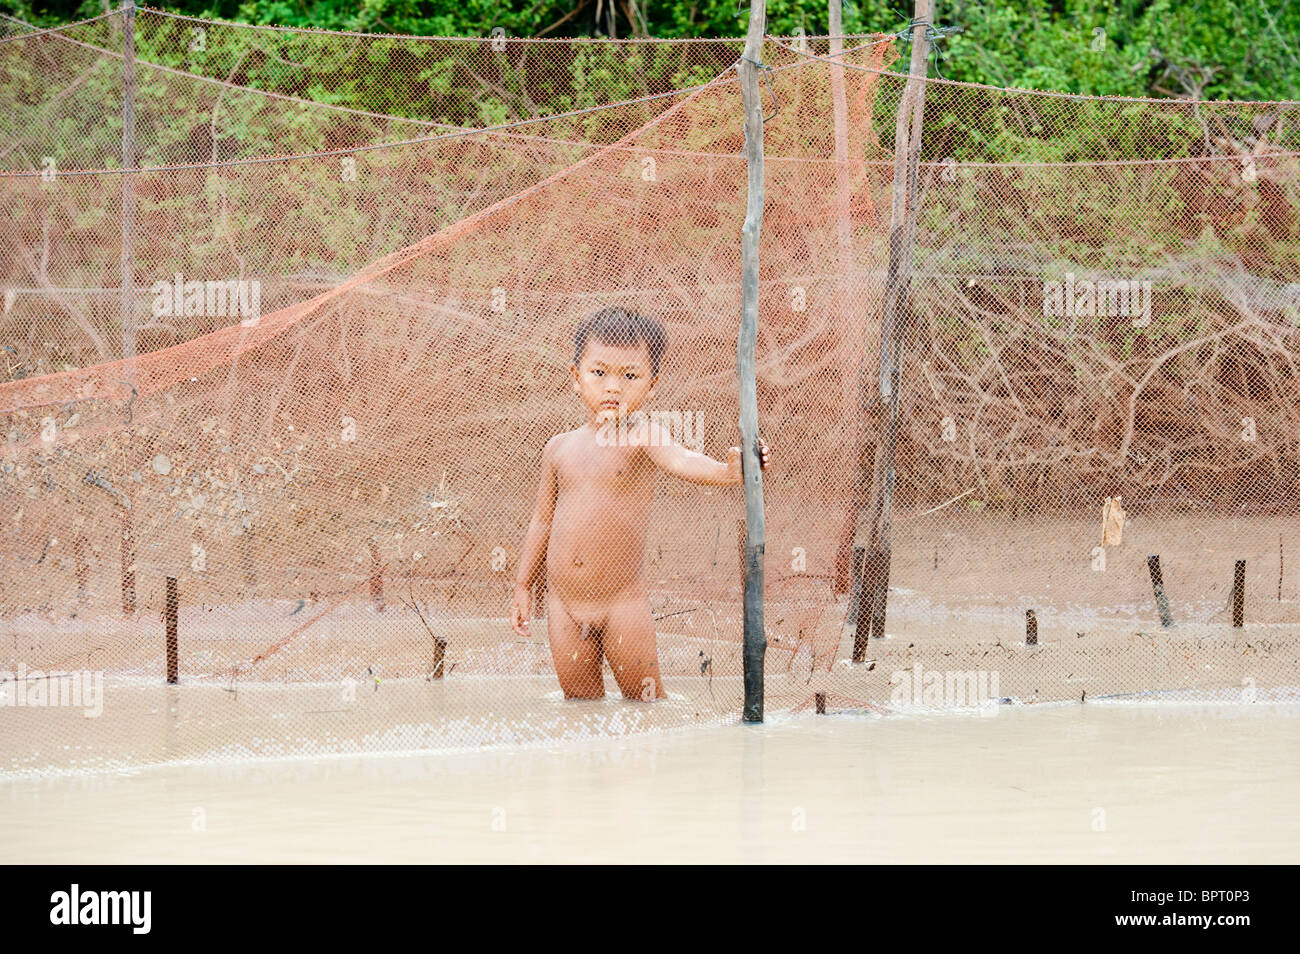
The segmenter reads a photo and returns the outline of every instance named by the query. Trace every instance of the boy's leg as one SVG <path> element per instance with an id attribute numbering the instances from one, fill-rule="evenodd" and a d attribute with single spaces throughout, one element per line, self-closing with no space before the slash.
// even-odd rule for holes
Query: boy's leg
<path id="1" fill-rule="evenodd" d="M 601 642 L 597 633 L 588 625 L 578 623 L 568 612 L 561 601 L 552 592 L 547 599 L 548 608 L 547 629 L 556 673 L 566 698 L 604 699 L 605 693 L 601 663 Z"/>
<path id="2" fill-rule="evenodd" d="M 647 595 L 640 593 L 611 605 L 602 636 L 603 649 L 625 698 L 649 701 L 666 696 L 660 676 L 655 629 Z"/>

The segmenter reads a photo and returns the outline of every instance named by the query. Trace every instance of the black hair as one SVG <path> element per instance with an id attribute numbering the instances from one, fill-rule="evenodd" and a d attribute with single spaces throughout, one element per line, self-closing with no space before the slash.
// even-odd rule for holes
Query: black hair
<path id="1" fill-rule="evenodd" d="M 666 334 L 662 324 L 655 318 L 615 307 L 609 307 L 599 311 L 580 322 L 575 330 L 574 343 L 574 364 L 579 365 L 588 341 L 595 340 L 607 345 L 622 347 L 630 347 L 642 343 L 647 344 L 653 374 L 658 376 L 661 360 L 667 344 Z"/>

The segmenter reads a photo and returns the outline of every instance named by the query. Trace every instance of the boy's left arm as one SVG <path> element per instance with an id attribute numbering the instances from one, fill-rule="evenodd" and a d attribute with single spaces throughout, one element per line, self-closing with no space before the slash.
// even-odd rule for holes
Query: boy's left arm
<path id="1" fill-rule="evenodd" d="M 742 481 L 740 447 L 730 448 L 727 462 L 718 461 L 704 454 L 693 451 L 671 440 L 669 432 L 652 421 L 645 426 L 644 435 L 646 451 L 655 464 L 668 474 L 693 483 L 715 486 L 740 485 Z M 765 470 L 769 463 L 770 449 L 760 438 L 760 467 Z"/>

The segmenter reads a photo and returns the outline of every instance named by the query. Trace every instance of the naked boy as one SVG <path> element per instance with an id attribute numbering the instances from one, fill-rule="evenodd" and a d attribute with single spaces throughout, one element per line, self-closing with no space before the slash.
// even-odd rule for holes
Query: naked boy
<path id="1" fill-rule="evenodd" d="M 638 411 L 653 393 L 667 339 L 656 319 L 610 307 L 580 322 L 575 334 L 572 386 L 587 408 L 587 423 L 575 430 L 553 436 L 544 447 L 538 499 L 525 539 L 511 607 L 512 628 L 521 635 L 529 636 L 530 590 L 544 564 L 547 573 L 548 633 L 557 674 L 566 698 L 604 698 L 602 658 L 607 658 L 624 698 L 650 701 L 665 695 L 659 673 L 656 637 L 649 605 L 643 558 L 657 470 L 694 483 L 719 486 L 741 484 L 740 448 L 732 447 L 725 463 L 687 449 Z M 771 452 L 760 440 L 761 467 L 766 468 Z"/>

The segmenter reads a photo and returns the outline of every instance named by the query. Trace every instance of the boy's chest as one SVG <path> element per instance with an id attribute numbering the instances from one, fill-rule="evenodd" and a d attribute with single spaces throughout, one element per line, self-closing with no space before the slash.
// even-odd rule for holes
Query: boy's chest
<path id="1" fill-rule="evenodd" d="M 557 461 L 557 480 L 560 491 L 633 491 L 648 483 L 653 474 L 643 448 L 637 447 L 586 445 L 581 444 L 566 449 Z"/>

